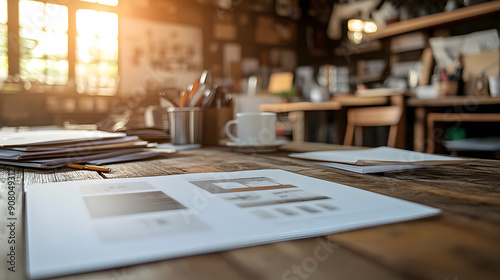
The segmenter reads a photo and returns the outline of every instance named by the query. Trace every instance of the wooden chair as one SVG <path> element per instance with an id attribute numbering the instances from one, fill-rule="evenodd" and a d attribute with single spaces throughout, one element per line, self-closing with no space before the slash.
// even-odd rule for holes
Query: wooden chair
<path id="1" fill-rule="evenodd" d="M 389 147 L 404 148 L 404 139 L 405 133 L 404 129 L 405 121 L 404 114 L 405 110 L 404 99 L 404 95 L 399 95 L 395 96 L 391 96 L 391 106 L 353 108 L 347 109 L 347 123 L 344 141 L 344 145 L 352 145 L 355 143 L 360 146 L 362 142 L 362 127 L 390 126 L 387 146 Z"/>

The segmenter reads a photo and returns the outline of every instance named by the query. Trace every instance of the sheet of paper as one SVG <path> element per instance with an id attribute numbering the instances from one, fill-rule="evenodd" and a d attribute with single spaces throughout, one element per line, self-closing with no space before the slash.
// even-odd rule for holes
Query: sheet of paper
<path id="1" fill-rule="evenodd" d="M 40 143 L 49 144 L 65 143 L 72 141 L 80 141 L 110 138 L 126 137 L 126 133 L 115 133 L 100 131 L 76 130 L 45 130 L 41 131 L 22 131 L 18 132 L 0 131 L 0 147 L 27 145 L 40 144 Z"/>
<path id="2" fill-rule="evenodd" d="M 118 144 L 129 143 L 134 142 L 140 140 L 138 136 L 125 136 L 127 137 L 111 138 L 102 139 L 94 140 L 89 140 L 78 142 L 74 142 L 57 144 L 45 145 L 41 144 L 33 145 L 15 146 L 9 147 L 4 147 L 4 149 L 19 151 L 33 152 L 40 151 L 50 151 L 59 150 L 67 148 L 81 147 L 85 147 L 101 145 Z"/>
<path id="3" fill-rule="evenodd" d="M 405 170 L 412 169 L 425 168 L 431 166 L 423 165 L 402 164 L 400 165 L 380 165 L 362 166 L 358 165 L 346 164 L 331 162 L 313 162 L 314 164 L 345 170 L 363 174 L 374 173 Z"/>
<path id="4" fill-rule="evenodd" d="M 0 164 L 24 167 L 47 169 L 51 169 L 64 166 L 71 163 L 86 163 L 99 165 L 127 161 L 140 160 L 166 153 L 172 153 L 176 150 L 166 150 L 168 149 L 154 150 L 140 148 L 138 149 L 134 149 L 112 150 L 90 155 L 75 155 L 43 159 L 21 160 L 8 160 L 0 159 Z"/>
<path id="5" fill-rule="evenodd" d="M 29 185 L 25 187 L 26 199 L 27 244 L 29 275 L 34 279 L 59 276 L 185 256 L 219 251 L 279 241 L 317 236 L 364 227 L 403 221 L 435 215 L 439 213 L 437 209 L 334 183 L 279 170 L 256 170 L 228 173 L 205 173 L 151 177 L 79 181 Z"/>
<path id="6" fill-rule="evenodd" d="M 428 154 L 388 147 L 377 147 L 377 148 L 357 150 L 325 151 L 298 153 L 292 153 L 288 155 L 291 157 L 319 161 L 326 161 L 360 165 L 373 165 L 406 164 L 431 165 L 439 164 L 458 163 L 464 159 L 453 157 Z"/>
<path id="7" fill-rule="evenodd" d="M 148 142 L 144 141 L 136 141 L 132 142 L 128 142 L 112 144 L 105 144 L 101 145 L 89 146 L 67 148 L 63 148 L 58 150 L 38 151 L 30 151 L 24 152 L 12 150 L 0 150 L 0 158 L 10 160 L 36 159 L 43 158 L 66 157 L 83 156 L 88 155 L 99 154 L 108 151 L 130 149 L 145 148 L 148 146 Z"/>

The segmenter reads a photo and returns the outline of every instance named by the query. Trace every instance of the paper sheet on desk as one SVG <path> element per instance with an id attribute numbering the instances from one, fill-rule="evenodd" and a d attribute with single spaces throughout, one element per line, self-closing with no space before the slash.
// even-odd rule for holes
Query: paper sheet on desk
<path id="1" fill-rule="evenodd" d="M 431 167 L 427 165 L 397 164 L 399 165 L 377 165 L 365 166 L 367 165 L 362 166 L 358 165 L 346 164 L 331 162 L 311 162 L 315 164 L 339 169 L 349 171 L 363 174 L 376 173 L 405 170 L 412 169 Z"/>
<path id="2" fill-rule="evenodd" d="M 428 154 L 388 147 L 377 147 L 377 148 L 354 150 L 325 151 L 298 153 L 292 153 L 288 156 L 308 160 L 323 161 L 336 162 L 355 165 L 377 165 L 406 164 L 427 165 L 431 165 L 455 163 L 459 163 L 464 160 L 461 158 Z"/>
<path id="3" fill-rule="evenodd" d="M 0 149 L 0 159 L 11 160 L 37 159 L 41 158 L 58 157 L 63 157 L 82 156 L 102 153 L 103 152 L 117 150 L 119 149 L 124 150 L 129 149 L 148 148 L 148 142 L 144 141 L 136 141 L 134 142 L 118 144 L 104 144 L 92 146 L 88 146 L 67 148 L 61 147 L 63 148 L 43 151 L 18 151 L 14 150 Z"/>
<path id="4" fill-rule="evenodd" d="M 104 164 L 136 160 L 140 160 L 156 156 L 162 153 L 171 153 L 176 150 L 153 150 L 147 149 L 155 146 L 155 143 L 150 143 L 141 140 L 135 136 L 128 136 L 124 133 L 113 133 L 100 131 L 64 130 L 39 130 L 35 131 L 0 131 L 0 164 L 32 168 L 50 169 L 72 164 L 90 163 L 91 164 Z"/>
<path id="5" fill-rule="evenodd" d="M 22 131 L 16 132 L 0 131 L 0 147 L 28 145 L 35 145 L 40 143 L 49 144 L 54 144 L 65 143 L 73 141 L 80 141 L 110 138 L 126 137 L 126 133 L 115 133 L 100 131 L 76 130 L 44 130 L 42 131 Z"/>
<path id="6" fill-rule="evenodd" d="M 136 141 L 140 140 L 138 136 L 123 136 L 125 137 L 113 138 L 108 138 L 92 140 L 77 141 L 73 141 L 66 143 L 51 143 L 53 144 L 38 143 L 34 145 L 10 146 L 3 148 L 9 150 L 25 152 L 32 152 L 51 151 L 77 147 L 79 148 L 86 147 L 90 147 L 100 145 L 117 145 L 117 146 Z"/>
<path id="7" fill-rule="evenodd" d="M 29 274 L 33 279 L 47 278 L 192 255 L 208 253 L 268 243 L 323 235 L 353 229 L 421 218 L 439 214 L 438 209 L 334 183 L 280 170 L 253 170 L 255 171 L 202 173 L 194 174 L 52 183 L 31 185 L 26 186 L 27 258 Z"/>
<path id="8" fill-rule="evenodd" d="M 71 163 L 85 163 L 97 165 L 106 164 L 129 161 L 147 159 L 161 154 L 168 153 L 163 150 L 161 151 L 157 151 L 145 149 L 129 149 L 127 150 L 121 150 L 104 152 L 97 154 L 82 156 L 77 155 L 46 159 L 20 160 L 10 160 L 0 159 L 0 164 L 8 165 L 31 168 L 50 169 L 61 167 Z"/>

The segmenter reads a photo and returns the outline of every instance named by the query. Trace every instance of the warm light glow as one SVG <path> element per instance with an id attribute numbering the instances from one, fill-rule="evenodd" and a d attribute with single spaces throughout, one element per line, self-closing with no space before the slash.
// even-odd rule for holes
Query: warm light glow
<path id="1" fill-rule="evenodd" d="M 68 27 L 68 9 L 66 6 L 50 4 L 46 4 L 46 11 L 47 17 L 46 15 L 45 30 L 48 32 L 63 33 L 67 33 Z"/>
<path id="2" fill-rule="evenodd" d="M 43 71 L 45 68 L 45 61 L 40 59 L 31 59 L 27 64 L 27 68 L 34 70 Z"/>
<path id="3" fill-rule="evenodd" d="M 77 11 L 76 15 L 77 29 L 77 49 L 76 82 L 77 90 L 79 93 L 102 94 L 113 94 L 115 89 L 114 86 L 118 73 L 118 14 L 81 9 Z"/>
<path id="4" fill-rule="evenodd" d="M 117 54 L 118 19 L 117 14 L 100 12 L 89 10 L 77 10 L 77 17 L 78 47 L 78 55 L 79 60 L 85 63 L 90 63 L 93 58 L 97 58 L 100 52 L 108 53 L 111 52 Z M 116 55 L 112 58 L 115 59 Z"/>
<path id="5" fill-rule="evenodd" d="M 353 35 L 354 39 L 358 41 L 361 41 L 363 37 L 363 33 L 361 32 L 354 32 Z"/>
<path id="6" fill-rule="evenodd" d="M 92 58 L 91 50 L 93 49 L 94 41 L 94 37 L 91 33 L 90 35 L 79 35 L 77 43 L 78 47 L 77 52 L 77 58 L 82 62 L 86 63 L 90 63 Z"/>
<path id="7" fill-rule="evenodd" d="M 355 32 L 349 31 L 348 33 L 348 37 L 352 42 L 356 44 L 360 44 L 362 42 L 363 34 L 363 33 L 359 31 Z"/>
<path id="8" fill-rule="evenodd" d="M 118 34 L 118 18 L 117 14 L 104 12 L 99 12 L 91 10 L 84 10 L 82 9 L 77 11 L 77 31 L 79 36 L 83 36 L 91 34 L 96 34 L 100 38 L 117 38 Z"/>
<path id="9" fill-rule="evenodd" d="M 363 31 L 366 33 L 373 33 L 377 31 L 377 26 L 374 22 L 370 21 L 365 21 L 363 27 Z"/>
<path id="10" fill-rule="evenodd" d="M 95 3 L 111 6 L 117 6 L 118 4 L 118 0 L 82 0 L 80 1 Z"/>
<path id="11" fill-rule="evenodd" d="M 68 39 L 67 34 L 64 34 L 52 32 L 51 33 L 47 33 L 45 44 L 45 53 L 50 56 L 54 56 L 67 57 L 68 43 Z"/>
<path id="12" fill-rule="evenodd" d="M 363 29 L 363 21 L 359 19 L 352 19 L 348 21 L 348 30 L 353 32 L 362 31 Z"/>
<path id="13" fill-rule="evenodd" d="M 363 38 L 363 32 L 366 33 L 373 33 L 377 31 L 377 26 L 374 22 L 370 21 L 363 21 L 359 19 L 350 19 L 348 22 L 348 36 L 349 40 L 350 40 L 356 44 L 360 44 Z"/>
<path id="14" fill-rule="evenodd" d="M 21 0 L 19 3 L 20 41 L 21 54 L 20 61 L 22 79 L 33 82 L 49 84 L 57 84 L 61 85 L 67 83 L 68 73 L 67 61 L 68 43 L 68 8 L 65 6 L 45 3 L 41 2 Z"/>
<path id="15" fill-rule="evenodd" d="M 19 15 L 20 27 L 24 29 L 43 30 L 45 23 L 45 7 L 42 2 L 28 1 L 23 0 L 19 2 Z"/>
<path id="16" fill-rule="evenodd" d="M 68 70 L 68 62 L 64 60 L 61 60 L 56 63 L 56 67 L 59 71 L 63 72 Z"/>
<path id="17" fill-rule="evenodd" d="M 0 24 L 6 24 L 7 22 L 7 1 L 5 0 L 0 0 Z"/>

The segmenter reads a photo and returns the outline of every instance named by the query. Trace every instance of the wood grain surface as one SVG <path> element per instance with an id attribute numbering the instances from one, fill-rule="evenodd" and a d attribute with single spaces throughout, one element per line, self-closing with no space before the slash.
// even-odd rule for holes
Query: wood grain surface
<path id="1" fill-rule="evenodd" d="M 182 151 L 150 160 L 108 165 L 112 171 L 108 173 L 63 168 L 47 171 L 0 166 L 0 270 L 0 279 L 25 279 L 23 208 L 22 187 L 27 184 L 76 180 L 121 178 L 209 172 L 225 172 L 262 169 L 280 169 L 439 208 L 443 213 L 435 217 L 333 234 L 322 237 L 275 243 L 215 253 L 175 259 L 58 278 L 63 279 L 277 279 L 435 279 L 443 280 L 480 279 L 498 279 L 500 275 L 500 188 L 500 162 L 488 160 L 468 160 L 465 164 L 456 166 L 439 166 L 431 168 L 373 174 L 359 174 L 311 164 L 305 161 L 288 157 L 289 152 L 324 150 L 351 149 L 355 147 L 310 143 L 292 143 L 273 153 L 236 153 L 225 147 L 211 147 L 198 150 Z M 10 251 L 7 241 L 11 233 L 7 227 L 8 185 L 15 185 L 16 225 L 15 235 L 16 245 L 16 272 L 9 271 L 8 255 Z"/>

